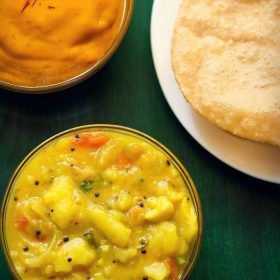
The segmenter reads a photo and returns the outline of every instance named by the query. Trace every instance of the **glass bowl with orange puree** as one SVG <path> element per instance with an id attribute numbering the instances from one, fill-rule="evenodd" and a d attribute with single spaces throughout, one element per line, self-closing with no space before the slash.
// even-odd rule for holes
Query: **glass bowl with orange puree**
<path id="1" fill-rule="evenodd" d="M 128 27 L 133 9 L 133 0 L 85 0 L 81 1 L 71 0 L 13 0 L 2 0 L 0 7 L 0 86 L 6 89 L 26 93 L 46 93 L 65 89 L 78 83 L 97 72 L 110 58 L 120 43 Z"/>

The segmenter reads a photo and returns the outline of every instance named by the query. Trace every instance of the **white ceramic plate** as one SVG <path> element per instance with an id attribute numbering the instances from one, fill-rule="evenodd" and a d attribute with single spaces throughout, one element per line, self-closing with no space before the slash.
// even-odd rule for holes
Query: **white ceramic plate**
<path id="1" fill-rule="evenodd" d="M 181 0 L 154 0 L 151 23 L 151 43 L 154 63 L 159 81 L 164 94 L 171 108 L 178 119 L 184 127 L 192 136 L 196 141 L 212 154 L 219 159 L 230 166 L 240 171 L 257 178 L 274 183 L 280 183 L 280 149 L 271 145 L 263 144 L 239 138 L 227 133 L 211 124 L 194 112 L 184 99 L 176 83 L 171 66 L 170 50 L 173 28 Z"/>

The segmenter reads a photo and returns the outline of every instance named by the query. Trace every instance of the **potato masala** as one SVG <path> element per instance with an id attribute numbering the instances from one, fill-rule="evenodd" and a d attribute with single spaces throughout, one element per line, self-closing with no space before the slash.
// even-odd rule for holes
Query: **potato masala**
<path id="1" fill-rule="evenodd" d="M 198 234 L 198 220 L 193 200 L 181 175 L 171 158 L 156 146 L 137 137 L 118 132 L 87 130 L 76 134 L 70 133 L 58 137 L 41 147 L 24 165 L 14 181 L 7 206 L 5 224 L 8 248 L 17 274 L 24 280 L 43 280 L 47 279 L 64 280 L 109 280 L 178 280 L 188 262 Z"/>

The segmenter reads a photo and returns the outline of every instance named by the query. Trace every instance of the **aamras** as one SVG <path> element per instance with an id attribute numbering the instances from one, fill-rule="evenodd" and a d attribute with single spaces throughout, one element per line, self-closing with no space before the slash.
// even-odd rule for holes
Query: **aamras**
<path id="1" fill-rule="evenodd" d="M 125 0 L 85 0 L 81 1 L 69 0 L 62 0 L 58 1 L 50 0 L 18 0 L 12 1 L 6 0 L 2 0 L 0 7 L 0 81 L 20 86 L 43 86 L 58 83 L 73 78 L 78 75 L 87 70 L 103 57 L 108 50 L 119 33 L 123 17 Z"/>

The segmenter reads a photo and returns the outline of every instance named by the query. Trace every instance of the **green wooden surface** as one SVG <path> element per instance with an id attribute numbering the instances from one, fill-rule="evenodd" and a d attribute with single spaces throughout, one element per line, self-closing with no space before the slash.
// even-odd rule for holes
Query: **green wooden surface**
<path id="1" fill-rule="evenodd" d="M 200 256 L 190 279 L 253 279 L 280 279 L 280 185 L 274 185 L 254 179 L 230 168 L 216 159 L 195 142 L 177 121 L 166 102 L 159 86 L 152 61 L 149 35 L 152 0 L 136 0 L 132 23 L 123 42 L 111 61 L 95 76 L 78 86 L 60 93 L 41 96 L 25 96 L 0 90 L 0 181 L 2 197 L 9 179 L 16 167 L 26 154 L 40 142 L 58 132 L 75 126 L 92 123 L 108 123 L 125 125 L 146 132 L 160 141 L 172 150 L 188 169 L 199 191 L 204 212 L 204 236 Z M 1 251 L 0 260 L 0 280 L 12 279 Z"/>

